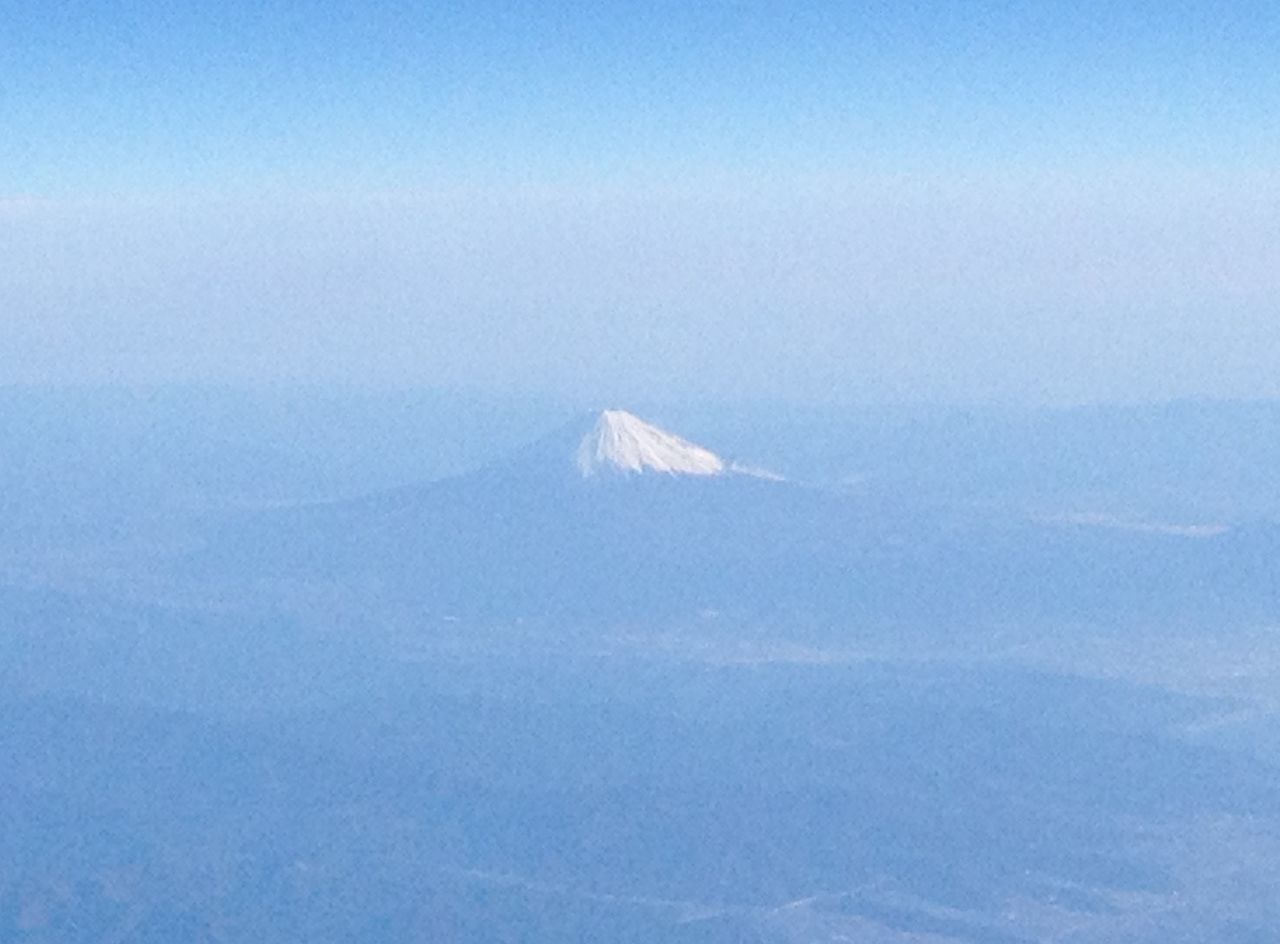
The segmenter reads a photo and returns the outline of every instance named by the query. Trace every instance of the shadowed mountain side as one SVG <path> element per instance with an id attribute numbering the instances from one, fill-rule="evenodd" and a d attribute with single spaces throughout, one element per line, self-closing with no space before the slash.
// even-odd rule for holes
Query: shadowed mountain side
<path id="1" fill-rule="evenodd" d="M 464 613 L 496 615 L 668 616 L 707 608 L 729 611 L 807 605 L 813 587 L 839 588 L 849 581 L 846 534 L 859 525 L 854 507 L 817 492 L 748 479 L 728 481 L 644 480 L 577 485 L 507 480 L 481 475 L 362 501 L 293 509 L 247 520 L 221 534 L 203 559 L 224 567 L 295 576 L 310 575 L 327 579 L 376 578 L 415 598 Z"/>

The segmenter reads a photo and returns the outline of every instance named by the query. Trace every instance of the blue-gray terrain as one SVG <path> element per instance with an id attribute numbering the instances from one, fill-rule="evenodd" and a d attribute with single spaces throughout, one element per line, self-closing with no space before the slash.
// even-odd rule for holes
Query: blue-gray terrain
<path id="1" fill-rule="evenodd" d="M 1280 938 L 1280 742 L 1272 732 L 1280 709 L 1280 546 L 1274 478 L 1280 408 L 1264 404 L 1199 404 L 1064 411 L 810 411 L 657 407 L 653 412 L 708 450 L 627 415 L 575 417 L 553 405 L 422 395 L 355 396 L 174 391 L 12 392 L 0 398 L 5 443 L 0 628 L 0 941 L 913 942 L 1253 942 Z"/>

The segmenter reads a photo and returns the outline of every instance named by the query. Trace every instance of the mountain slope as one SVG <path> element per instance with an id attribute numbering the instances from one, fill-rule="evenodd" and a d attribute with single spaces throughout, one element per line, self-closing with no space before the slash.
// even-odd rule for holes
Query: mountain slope
<path id="1" fill-rule="evenodd" d="M 985 619 L 1046 618 L 1081 620 L 1217 619 L 1229 613 L 1261 620 L 1280 612 L 1280 530 L 1268 525 L 1203 534 L 1047 525 L 1011 515 L 948 513 L 903 501 L 891 506 L 743 472 L 714 453 L 617 410 L 569 426 L 475 473 L 348 502 L 295 507 L 245 520 L 216 539 L 207 558 L 225 572 L 375 583 L 384 592 L 450 615 L 479 619 L 549 618 L 628 624 L 690 619 L 708 610 L 752 620 L 855 625 L 867 620 L 943 624 Z"/>
<path id="2" fill-rule="evenodd" d="M 224 567 L 333 580 L 373 576 L 390 588 L 446 610 L 491 616 L 579 615 L 594 618 L 623 618 L 766 605 L 766 600 L 744 601 L 758 586 L 773 586 L 772 599 L 779 602 L 795 594 L 779 593 L 779 580 L 786 572 L 803 570 L 813 577 L 828 569 L 856 523 L 855 507 L 834 495 L 739 470 L 730 461 L 627 414 L 611 411 L 566 427 L 497 462 L 467 475 L 351 501 L 284 509 L 246 519 L 217 538 L 211 552 Z"/>

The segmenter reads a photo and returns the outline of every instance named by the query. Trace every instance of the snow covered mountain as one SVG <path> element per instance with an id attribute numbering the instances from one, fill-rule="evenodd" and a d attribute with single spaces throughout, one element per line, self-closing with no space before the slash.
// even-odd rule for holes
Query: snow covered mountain
<path id="1" fill-rule="evenodd" d="M 1095 618 L 1118 610 L 1187 612 L 1245 601 L 1266 615 L 1280 608 L 1280 528 L 1197 537 L 1050 527 L 1015 514 L 951 513 L 904 498 L 886 501 L 804 486 L 747 470 L 702 447 L 618 409 L 577 421 L 473 473 L 347 501 L 282 509 L 240 521 L 212 540 L 206 560 L 225 572 L 376 585 L 443 613 L 480 619 L 563 618 L 601 623 L 684 619 L 709 610 L 762 621 L 814 619 L 845 626 L 867 619 L 934 622 L 973 618 L 992 612 Z"/>
<path id="2" fill-rule="evenodd" d="M 605 410 L 579 444 L 575 458 L 577 468 L 585 478 L 607 473 L 629 473 L 657 472 L 678 475 L 712 476 L 724 474 L 728 467 L 722 459 L 711 451 L 643 421 L 632 414 L 621 410 Z"/>
<path id="3" fill-rule="evenodd" d="M 791 602 L 831 565 L 819 559 L 856 529 L 846 500 L 751 470 L 619 409 L 578 420 L 469 474 L 351 500 L 277 510 L 245 518 L 212 541 L 211 552 L 227 566 L 257 573 L 326 580 L 371 579 L 451 612 L 505 615 L 571 614 L 625 618 L 641 610 L 653 615 L 729 608 L 771 584 L 770 601 Z M 789 571 L 787 592 L 778 591 L 778 574 Z"/>
<path id="4" fill-rule="evenodd" d="M 656 482 L 713 483 L 725 489 L 745 478 L 783 482 L 783 477 L 770 471 L 736 461 L 622 409 L 606 409 L 597 413 L 585 414 L 537 440 L 465 476 L 475 482 L 488 481 L 492 489 L 512 489 L 511 479 L 553 481 L 568 489 L 625 487 L 631 490 L 657 487 Z"/>

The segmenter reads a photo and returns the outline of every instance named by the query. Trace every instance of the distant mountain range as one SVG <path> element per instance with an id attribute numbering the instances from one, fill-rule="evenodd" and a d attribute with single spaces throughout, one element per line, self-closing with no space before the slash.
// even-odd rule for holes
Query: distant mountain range
<path id="1" fill-rule="evenodd" d="M 1120 521 L 1085 517 L 1036 520 L 1021 514 L 947 510 L 909 496 L 877 499 L 796 483 L 734 462 L 624 411 L 611 410 L 579 420 L 473 473 L 348 501 L 302 505 L 246 516 L 217 534 L 199 560 L 223 572 L 333 581 L 375 581 L 388 592 L 461 619 L 563 618 L 621 624 L 714 617 L 853 625 L 866 620 L 981 620 L 987 617 L 1131 620 L 1244 618 L 1269 620 L 1280 613 L 1280 530 L 1273 524 L 1218 526 Z"/>

